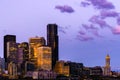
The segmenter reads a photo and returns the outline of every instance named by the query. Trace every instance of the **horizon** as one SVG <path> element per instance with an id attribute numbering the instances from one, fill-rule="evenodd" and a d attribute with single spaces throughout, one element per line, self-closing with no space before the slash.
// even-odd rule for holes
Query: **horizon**
<path id="1" fill-rule="evenodd" d="M 46 33 L 47 29 L 46 28 L 47 24 L 57 23 L 59 32 L 58 34 L 59 36 L 59 59 L 62 60 L 68 61 L 79 62 L 84 64 L 84 66 L 104 66 L 105 64 L 105 58 L 107 54 L 109 54 L 111 58 L 111 65 L 112 69 L 120 68 L 120 65 L 118 61 L 119 60 L 120 52 L 119 50 L 120 46 L 120 16 L 120 10 L 119 1 L 117 0 L 114 1 L 110 0 L 98 0 L 94 1 L 90 0 L 79 0 L 81 1 L 75 0 L 71 0 L 68 2 L 67 0 L 63 0 L 59 1 L 55 0 L 51 1 L 52 0 L 47 0 L 41 1 L 37 0 L 35 1 L 29 0 L 23 1 L 25 0 L 17 1 L 13 0 L 9 1 L 8 0 L 4 1 L 0 1 L 0 10 L 1 11 L 0 16 L 1 17 L 0 22 L 0 33 L 1 31 L 0 38 L 0 45 L 1 49 L 0 50 L 1 52 L 0 56 L 3 57 L 3 36 L 7 34 L 14 35 L 16 35 L 16 42 L 20 43 L 23 42 L 29 42 L 29 38 L 37 36 L 46 38 L 47 34 Z"/>

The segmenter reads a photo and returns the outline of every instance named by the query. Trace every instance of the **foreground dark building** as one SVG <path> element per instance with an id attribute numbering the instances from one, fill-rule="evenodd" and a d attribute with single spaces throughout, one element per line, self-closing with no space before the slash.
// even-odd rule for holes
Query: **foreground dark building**
<path id="1" fill-rule="evenodd" d="M 4 56 L 5 62 L 7 62 L 7 58 L 8 54 L 7 53 L 7 42 L 15 42 L 16 44 L 16 36 L 14 35 L 5 35 L 4 38 Z"/>
<path id="2" fill-rule="evenodd" d="M 52 69 L 54 69 L 56 62 L 57 60 L 58 62 L 58 45 L 59 47 L 58 42 L 59 44 L 58 37 L 58 26 L 55 24 L 48 24 L 47 27 L 47 45 L 52 48 Z"/>

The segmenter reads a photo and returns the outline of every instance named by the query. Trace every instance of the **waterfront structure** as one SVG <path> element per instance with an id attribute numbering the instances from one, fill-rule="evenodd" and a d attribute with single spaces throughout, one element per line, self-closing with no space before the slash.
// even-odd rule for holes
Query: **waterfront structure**
<path id="1" fill-rule="evenodd" d="M 57 61 L 59 60 L 58 51 L 59 46 L 58 35 L 58 26 L 55 24 L 48 24 L 47 27 L 47 45 L 52 48 L 52 69 L 54 69 L 56 62 Z"/>
<path id="2" fill-rule="evenodd" d="M 51 65 L 52 61 L 52 57 L 51 53 L 52 55 L 51 47 L 45 46 L 40 47 L 38 48 L 36 54 L 37 52 L 37 69 L 40 70 L 41 69 L 50 71 L 51 69 L 52 71 L 52 63 Z"/>

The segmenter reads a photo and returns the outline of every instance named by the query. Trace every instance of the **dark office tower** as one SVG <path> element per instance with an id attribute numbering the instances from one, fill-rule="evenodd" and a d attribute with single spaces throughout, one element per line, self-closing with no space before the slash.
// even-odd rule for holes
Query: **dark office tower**
<path id="1" fill-rule="evenodd" d="M 20 44 L 19 47 L 20 48 L 24 49 L 23 50 L 23 61 L 28 61 L 29 59 L 29 46 L 28 42 L 24 42 Z"/>
<path id="2" fill-rule="evenodd" d="M 58 29 L 57 31 L 58 27 L 56 24 L 48 24 L 47 27 L 47 45 L 52 48 L 52 69 L 54 69 L 56 62 L 56 60 L 57 62 L 59 57 L 58 56 L 58 45 L 59 47 L 58 42 Z"/>
<path id="3" fill-rule="evenodd" d="M 4 38 L 4 54 L 5 62 L 7 62 L 8 55 L 7 50 L 7 43 L 10 42 L 15 42 L 16 44 L 16 36 L 14 35 L 5 35 Z"/>

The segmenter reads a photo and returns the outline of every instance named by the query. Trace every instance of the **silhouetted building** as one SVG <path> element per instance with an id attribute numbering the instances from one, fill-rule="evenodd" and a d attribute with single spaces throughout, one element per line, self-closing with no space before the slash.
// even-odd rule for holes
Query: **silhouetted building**
<path id="1" fill-rule="evenodd" d="M 101 67 L 99 66 L 94 67 L 89 68 L 90 70 L 90 75 L 98 76 L 102 76 L 103 72 Z"/>
<path id="2" fill-rule="evenodd" d="M 7 62 L 8 55 L 7 50 L 7 42 L 16 42 L 16 36 L 14 35 L 5 35 L 4 38 L 4 54 L 5 62 Z"/>
<path id="3" fill-rule="evenodd" d="M 73 76 L 79 76 L 83 75 L 83 63 L 70 62 L 70 61 L 66 63 L 69 65 L 70 71 L 70 75 Z"/>
<path id="4" fill-rule="evenodd" d="M 54 69 L 56 62 L 57 60 L 58 62 L 58 57 L 59 59 L 58 54 L 58 45 L 59 47 L 58 40 L 58 26 L 55 24 L 48 24 L 47 27 L 47 45 L 52 48 L 52 69 Z"/>

